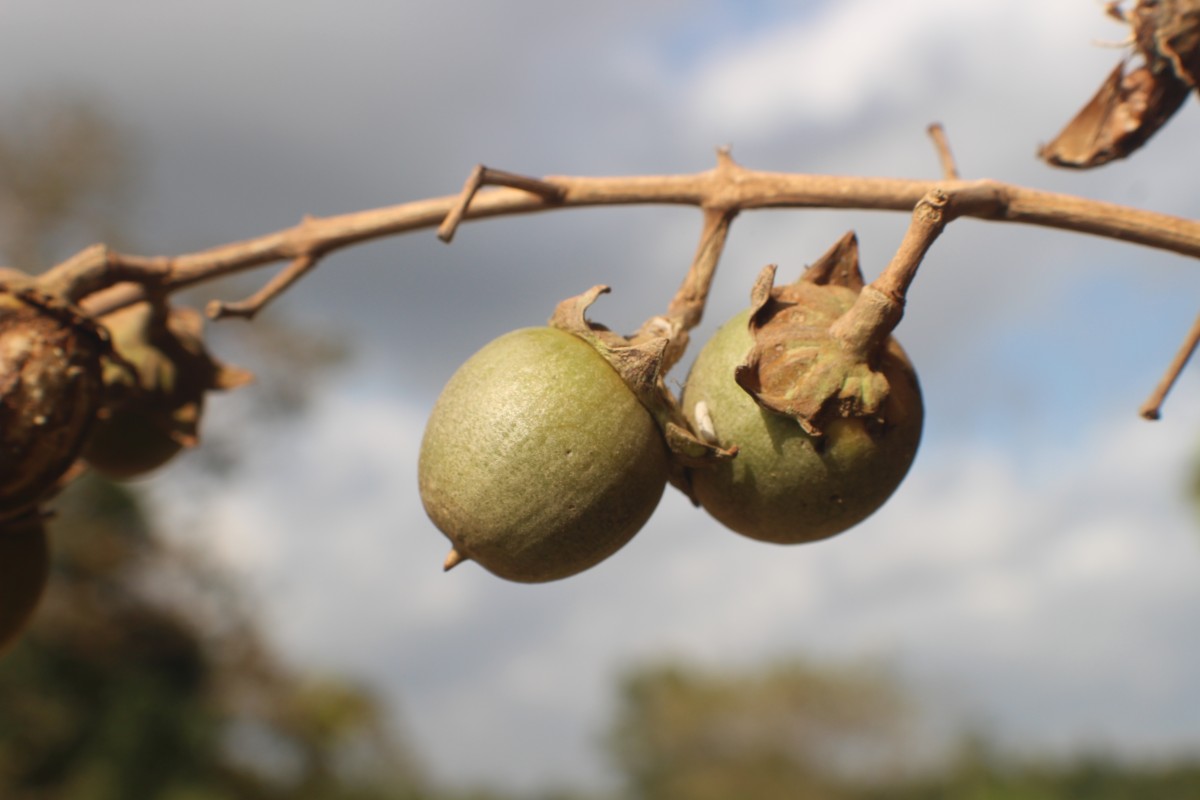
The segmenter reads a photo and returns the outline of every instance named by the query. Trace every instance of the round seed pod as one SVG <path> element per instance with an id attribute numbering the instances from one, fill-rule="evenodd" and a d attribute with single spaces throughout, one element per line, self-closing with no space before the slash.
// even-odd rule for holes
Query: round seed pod
<path id="1" fill-rule="evenodd" d="M 10 517 L 32 507 L 51 490 L 78 455 L 91 426 L 102 395 L 101 356 L 107 349 L 105 336 L 73 307 L 31 289 L 12 289 L 0 285 L 0 519 Z"/>
<path id="2" fill-rule="evenodd" d="M 0 523 L 0 654 L 11 646 L 28 623 L 43 593 L 48 578 L 50 558 L 46 531 L 42 521 L 35 513 L 16 520 Z"/>
<path id="3" fill-rule="evenodd" d="M 104 316 L 101 321 L 109 331 L 115 356 L 104 364 L 105 403 L 82 453 L 86 462 L 100 473 L 117 480 L 130 479 L 159 468 L 185 448 L 195 446 L 206 393 L 212 389 L 232 388 L 250 379 L 249 373 L 220 364 L 209 355 L 203 343 L 201 315 L 191 308 L 168 308 L 165 304 L 141 302 Z"/>
<path id="4" fill-rule="evenodd" d="M 887 380 L 890 390 L 880 409 L 868 416 L 837 417 L 824 424 L 820 435 L 813 436 L 795 418 L 763 408 L 735 379 L 735 372 L 754 344 L 746 310 L 725 324 L 704 347 L 692 367 L 681 398 L 684 413 L 693 427 L 722 447 L 737 447 L 737 457 L 690 473 L 697 502 L 727 527 L 751 538 L 774 543 L 803 543 L 830 537 L 858 523 L 877 510 L 899 485 L 915 457 L 923 422 L 923 406 L 915 372 L 900 346 L 890 336 L 878 357 L 877 369 Z M 808 319 L 814 326 L 827 325 L 854 303 L 856 292 L 841 287 L 807 284 L 814 312 Z"/>
<path id="5" fill-rule="evenodd" d="M 519 582 L 543 582 L 567 577 L 595 565 L 622 547 L 646 522 L 659 502 L 667 479 L 669 459 L 662 435 L 652 417 L 609 363 L 585 340 L 557 328 L 526 328 L 501 336 L 476 353 L 456 372 L 442 392 L 429 419 L 421 447 L 418 470 L 420 494 L 428 516 L 453 544 L 447 567 L 469 558 L 500 577 Z"/>

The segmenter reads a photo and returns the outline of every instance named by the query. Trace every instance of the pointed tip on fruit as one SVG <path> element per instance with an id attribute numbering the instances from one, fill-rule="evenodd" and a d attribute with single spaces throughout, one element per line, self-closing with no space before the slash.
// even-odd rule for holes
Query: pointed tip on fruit
<path id="1" fill-rule="evenodd" d="M 459 564 L 469 560 L 469 557 L 461 553 L 456 549 L 452 547 L 445 559 L 443 563 L 443 571 L 449 571 Z"/>

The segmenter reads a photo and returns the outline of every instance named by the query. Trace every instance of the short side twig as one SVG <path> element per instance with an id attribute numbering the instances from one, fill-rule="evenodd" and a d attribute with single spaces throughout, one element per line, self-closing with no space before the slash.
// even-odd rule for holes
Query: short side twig
<path id="1" fill-rule="evenodd" d="M 1165 399 L 1200 342 L 1200 315 L 1194 322 L 1186 338 L 1159 384 L 1140 409 L 1140 413 L 1143 418 L 1150 420 L 1158 420 L 1161 416 L 1161 407 Z"/>
<path id="2" fill-rule="evenodd" d="M 459 196 L 458 202 L 453 206 L 437 230 L 438 238 L 447 243 L 451 241 L 469 206 L 479 189 L 486 185 L 504 186 L 529 192 L 550 201 L 559 201 L 565 192 L 563 188 L 547 181 L 523 175 L 492 169 L 479 164 L 471 172 Z"/>
<path id="3" fill-rule="evenodd" d="M 943 177 L 948 180 L 958 180 L 960 176 L 956 163 L 949 145 L 948 139 L 943 126 L 939 123 L 933 123 L 927 128 L 927 132 L 931 138 L 937 152 L 942 170 Z"/>
<path id="4" fill-rule="evenodd" d="M 210 318 L 215 320 L 231 317 L 251 319 L 269 303 L 316 266 L 319 260 L 318 254 L 309 253 L 297 257 L 285 268 L 279 272 L 257 292 L 244 300 L 233 302 L 211 301 L 205 311 Z"/>

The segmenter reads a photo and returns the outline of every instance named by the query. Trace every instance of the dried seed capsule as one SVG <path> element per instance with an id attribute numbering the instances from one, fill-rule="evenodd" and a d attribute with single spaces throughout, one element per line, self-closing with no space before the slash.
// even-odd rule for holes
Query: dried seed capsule
<path id="1" fill-rule="evenodd" d="M 116 357 L 104 366 L 106 401 L 83 451 L 83 458 L 95 469 L 113 479 L 127 479 L 152 471 L 198 441 L 198 430 L 206 393 L 212 389 L 232 388 L 250 379 L 249 373 L 220 364 L 209 355 L 203 343 L 201 316 L 191 308 L 173 308 L 144 301 L 107 315 L 101 320 L 110 333 Z"/>
<path id="2" fill-rule="evenodd" d="M 446 567 L 469 557 L 500 577 L 522 582 L 540 582 L 561 579 L 591 567 L 621 548 L 647 521 L 659 501 L 667 479 L 668 457 L 662 435 L 650 414 L 610 364 L 585 340 L 557 328 L 520 329 L 498 338 L 476 353 L 455 373 L 440 396 L 427 425 L 419 458 L 419 487 L 426 513 L 454 545 Z"/>
<path id="3" fill-rule="evenodd" d="M 76 310 L 62 302 L 32 290 L 0 287 L 0 518 L 9 517 L 33 506 L 49 491 L 76 458 L 93 421 L 101 396 L 101 355 L 106 349 L 105 336 Z"/>

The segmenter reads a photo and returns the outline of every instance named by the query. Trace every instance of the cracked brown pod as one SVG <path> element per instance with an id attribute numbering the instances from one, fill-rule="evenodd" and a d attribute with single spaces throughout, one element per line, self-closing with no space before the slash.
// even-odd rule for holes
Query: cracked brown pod
<path id="1" fill-rule="evenodd" d="M 891 336 L 841 337 L 837 324 L 871 287 L 863 288 L 854 238 L 849 234 L 795 284 L 773 287 L 774 268 L 765 270 L 755 291 L 754 305 L 725 324 L 704 347 L 691 369 L 682 396 L 683 410 L 696 432 L 722 447 L 737 447 L 737 458 L 690 472 L 697 501 L 726 527 L 751 538 L 776 543 L 804 543 L 830 537 L 866 519 L 893 493 L 913 462 L 922 429 L 923 408 L 915 371 L 899 345 Z"/>
<path id="2" fill-rule="evenodd" d="M 20 514 L 49 494 L 80 452 L 101 399 L 101 355 L 107 351 L 106 335 L 71 305 L 37 290 L 29 280 L 4 274 L 0 279 L 0 519 Z"/>
<path id="3" fill-rule="evenodd" d="M 115 356 L 104 364 L 105 402 L 82 454 L 89 466 L 113 479 L 129 479 L 161 467 L 184 448 L 195 446 L 207 391 L 237 387 L 250 379 L 250 373 L 220 364 L 207 353 L 202 336 L 202 321 L 198 312 L 186 307 L 170 308 L 164 303 L 141 302 L 104 316 L 101 321 L 109 331 Z"/>
<path id="4" fill-rule="evenodd" d="M 45 526 L 39 515 L 35 512 L 0 524 L 0 653 L 4 652 L 19 636 L 31 618 L 43 593 L 49 574 L 49 550 Z"/>
<path id="5" fill-rule="evenodd" d="M 426 427 L 419 458 L 419 488 L 425 511 L 453 545 L 446 568 L 469 558 L 502 578 L 522 582 L 542 582 L 564 578 L 593 566 L 625 545 L 650 517 L 663 494 L 669 471 L 668 449 L 652 415 L 602 352 L 583 337 L 554 326 L 511 331 L 486 345 L 458 369 L 440 395 Z M 576 307 L 580 314 L 595 294 Z"/>

